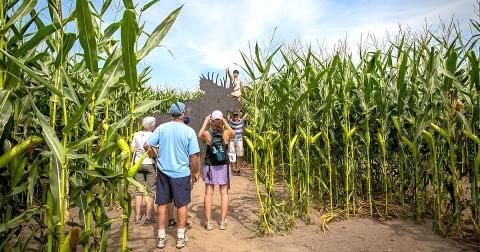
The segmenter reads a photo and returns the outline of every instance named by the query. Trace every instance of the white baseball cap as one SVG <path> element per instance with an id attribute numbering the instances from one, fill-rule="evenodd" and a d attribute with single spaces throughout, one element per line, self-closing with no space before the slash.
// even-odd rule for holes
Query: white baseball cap
<path id="1" fill-rule="evenodd" d="M 220 110 L 216 110 L 212 112 L 211 117 L 212 120 L 222 119 L 223 118 L 223 114 Z"/>

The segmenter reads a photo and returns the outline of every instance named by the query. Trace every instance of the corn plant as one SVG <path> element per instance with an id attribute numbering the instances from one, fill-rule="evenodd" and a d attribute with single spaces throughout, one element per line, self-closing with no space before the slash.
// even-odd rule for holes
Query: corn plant
<path id="1" fill-rule="evenodd" d="M 132 164 L 128 147 L 134 130 L 134 121 L 146 113 L 155 110 L 165 110 L 167 103 L 190 95 L 168 91 L 163 93 L 146 87 L 149 68 L 137 74 L 137 64 L 159 45 L 174 23 L 182 7 L 173 11 L 150 34 L 137 25 L 141 14 L 158 1 L 152 1 L 136 9 L 131 1 L 115 1 L 104 1 L 99 11 L 89 0 L 63 1 L 58 0 L 45 2 L 43 7 L 36 1 L 1 1 L 0 6 L 0 96 L 0 139 L 2 143 L 0 159 L 2 200 L 0 207 L 2 250 L 11 245 L 23 251 L 28 245 L 46 251 L 68 251 L 77 245 L 82 245 L 85 251 L 94 250 L 107 251 L 111 223 L 120 219 L 123 223 L 122 251 L 127 251 L 128 225 L 131 209 L 128 185 L 141 186 L 133 178 L 140 163 Z M 124 215 L 110 219 L 106 214 L 106 202 L 112 203 L 119 200 Z M 124 11 L 121 20 L 116 20 L 105 28 L 103 16 L 116 11 Z M 68 212 L 72 208 L 79 208 L 79 219 L 72 219 Z M 27 239 L 20 239 L 16 235 L 27 229 Z M 138 44 L 140 36 L 147 36 L 143 45 Z"/>
<path id="2" fill-rule="evenodd" d="M 388 37 L 382 45 L 373 40 L 358 50 L 358 57 L 353 57 L 344 42 L 338 44 L 330 55 L 323 47 L 318 52 L 300 42 L 262 49 L 256 45 L 250 54 L 242 53 L 245 69 L 252 81 L 252 88 L 245 94 L 244 109 L 253 115 L 246 139 L 254 156 L 253 164 L 261 215 L 261 222 L 267 233 L 290 228 L 294 225 L 285 226 L 278 220 L 282 214 L 271 215 L 270 207 L 275 208 L 278 193 L 272 193 L 272 183 L 285 183 L 290 199 L 285 202 L 289 217 L 308 221 L 312 210 L 320 211 L 323 229 L 328 221 L 343 213 L 347 217 L 367 209 L 368 216 L 385 219 L 397 216 L 399 208 L 413 209 L 410 214 L 417 222 L 432 215 L 434 231 L 461 237 L 478 238 L 479 199 L 478 166 L 479 98 L 478 37 L 480 26 L 478 20 L 471 19 L 471 34 L 460 32 L 455 23 L 442 24 L 437 31 L 413 32 L 401 29 L 397 35 Z M 283 148 L 271 147 L 268 132 L 273 132 L 289 140 L 278 142 Z M 282 173 L 272 173 L 276 166 L 283 166 L 283 157 L 288 157 L 288 169 L 282 169 Z M 463 223 L 473 223 L 473 229 L 465 228 Z M 284 177 L 275 181 L 271 175 Z M 366 202 L 367 208 L 361 207 Z"/>

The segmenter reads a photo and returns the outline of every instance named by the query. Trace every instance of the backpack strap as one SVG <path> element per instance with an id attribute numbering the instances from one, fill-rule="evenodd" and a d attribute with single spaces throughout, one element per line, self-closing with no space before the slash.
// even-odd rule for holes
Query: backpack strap
<path id="1" fill-rule="evenodd" d="M 231 183 L 230 178 L 230 163 L 227 163 L 227 177 L 228 189 L 230 190 Z"/>

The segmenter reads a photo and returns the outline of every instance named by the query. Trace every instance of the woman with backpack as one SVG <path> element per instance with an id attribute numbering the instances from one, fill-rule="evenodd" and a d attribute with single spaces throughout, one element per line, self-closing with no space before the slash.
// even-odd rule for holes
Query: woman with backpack
<path id="1" fill-rule="evenodd" d="M 205 193 L 204 200 L 205 216 L 206 220 L 205 224 L 205 228 L 209 231 L 213 229 L 213 224 L 211 218 L 211 211 L 212 199 L 215 185 L 219 185 L 219 188 L 221 196 L 221 211 L 220 230 L 225 230 L 227 226 L 226 218 L 228 210 L 228 201 L 229 199 L 228 192 L 230 184 L 230 174 L 228 154 L 228 143 L 235 133 L 223 116 L 222 112 L 216 109 L 212 114 L 206 117 L 202 127 L 197 136 L 204 141 L 207 145 L 205 157 L 205 164 L 202 170 L 202 176 L 205 183 Z"/>

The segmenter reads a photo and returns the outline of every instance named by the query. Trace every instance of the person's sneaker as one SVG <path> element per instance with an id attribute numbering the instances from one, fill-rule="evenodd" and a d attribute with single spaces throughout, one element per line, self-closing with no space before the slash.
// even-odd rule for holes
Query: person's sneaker
<path id="1" fill-rule="evenodd" d="M 189 220 L 187 220 L 186 227 L 190 229 L 193 225 L 193 222 Z"/>
<path id="2" fill-rule="evenodd" d="M 150 224 L 154 224 L 156 223 L 156 219 L 152 217 L 146 217 L 144 221 L 145 226 L 146 225 Z"/>
<path id="3" fill-rule="evenodd" d="M 166 244 L 167 240 L 166 237 L 157 237 L 157 248 L 164 248 Z"/>
<path id="4" fill-rule="evenodd" d="M 209 231 L 213 229 L 213 225 L 212 221 L 207 221 L 205 224 L 205 228 L 208 232 Z"/>
<path id="5" fill-rule="evenodd" d="M 186 246 L 188 241 L 188 239 L 186 235 L 186 233 L 183 238 L 178 238 L 177 236 L 177 241 L 176 248 L 180 249 Z"/>
<path id="6" fill-rule="evenodd" d="M 141 216 L 136 215 L 135 218 L 134 224 L 135 223 L 136 224 L 140 224 L 141 222 Z"/>
<path id="7" fill-rule="evenodd" d="M 227 228 L 227 221 L 225 220 L 223 221 L 221 221 L 219 227 L 220 230 L 226 230 Z"/>
<path id="8" fill-rule="evenodd" d="M 174 221 L 176 220 L 170 219 L 168 225 L 167 229 L 168 228 L 171 228 L 176 226 L 178 224 Z"/>

